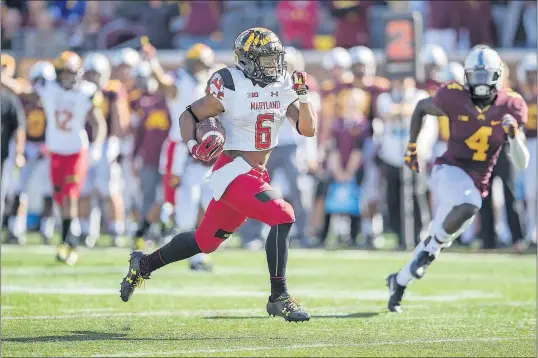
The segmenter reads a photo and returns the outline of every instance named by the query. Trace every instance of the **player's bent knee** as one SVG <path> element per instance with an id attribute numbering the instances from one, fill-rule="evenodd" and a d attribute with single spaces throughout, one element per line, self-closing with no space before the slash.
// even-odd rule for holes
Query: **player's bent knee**
<path id="1" fill-rule="evenodd" d="M 267 203 L 267 210 L 266 212 L 267 218 L 265 221 L 266 225 L 272 226 L 282 224 L 295 223 L 295 215 L 293 207 L 289 203 L 282 199 L 278 199 L 276 200 L 272 200 Z"/>
<path id="2" fill-rule="evenodd" d="M 451 234 L 459 230 L 464 223 L 474 217 L 478 212 L 480 208 L 473 204 L 467 203 L 463 203 L 452 208 L 451 212 L 447 216 L 444 221 L 443 226 L 444 230 L 448 233 Z"/>

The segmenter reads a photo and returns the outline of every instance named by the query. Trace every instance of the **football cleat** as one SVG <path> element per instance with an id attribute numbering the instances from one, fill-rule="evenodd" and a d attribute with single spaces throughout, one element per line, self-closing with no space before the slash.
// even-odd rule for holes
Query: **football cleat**
<path id="1" fill-rule="evenodd" d="M 310 319 L 310 315 L 305 311 L 297 300 L 289 295 L 287 293 L 280 295 L 277 299 L 273 300 L 269 297 L 266 308 L 269 315 L 274 316 L 278 316 L 283 317 L 286 321 L 291 322 L 298 322 L 307 321 Z"/>
<path id="2" fill-rule="evenodd" d="M 71 266 L 76 264 L 78 261 L 78 254 L 75 249 L 70 249 L 69 253 L 65 261 L 67 264 Z"/>
<path id="3" fill-rule="evenodd" d="M 69 255 L 69 249 L 68 245 L 64 244 L 60 244 L 57 248 L 57 252 L 56 257 L 57 261 L 62 262 L 66 262 L 67 259 Z"/>
<path id="4" fill-rule="evenodd" d="M 393 273 L 387 277 L 386 282 L 387 280 L 387 285 L 389 289 L 389 296 L 388 307 L 389 311 L 397 313 L 402 313 L 401 305 L 401 301 L 406 288 L 406 286 L 402 286 L 397 283 L 396 279 L 397 273 Z"/>
<path id="5" fill-rule="evenodd" d="M 418 253 L 415 259 L 411 264 L 410 269 L 412 276 L 420 280 L 424 275 L 427 269 L 431 263 L 435 260 L 435 256 L 426 251 L 422 251 Z"/>
<path id="6" fill-rule="evenodd" d="M 128 301 L 137 287 L 141 287 L 145 279 L 150 279 L 150 274 L 142 275 L 141 270 L 141 260 L 144 255 L 141 251 L 132 251 L 129 262 L 129 268 L 127 274 L 124 278 L 121 284 L 120 289 L 120 296 L 123 301 L 126 302 Z"/>

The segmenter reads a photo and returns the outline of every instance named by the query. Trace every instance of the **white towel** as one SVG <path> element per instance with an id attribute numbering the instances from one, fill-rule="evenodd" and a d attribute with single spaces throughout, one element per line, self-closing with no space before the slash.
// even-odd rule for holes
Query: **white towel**
<path id="1" fill-rule="evenodd" d="M 222 196 L 229 185 L 234 179 L 241 175 L 249 172 L 252 168 L 243 158 L 237 157 L 231 162 L 227 164 L 215 171 L 210 174 L 209 179 L 209 184 L 213 192 L 214 199 L 218 201 Z"/>

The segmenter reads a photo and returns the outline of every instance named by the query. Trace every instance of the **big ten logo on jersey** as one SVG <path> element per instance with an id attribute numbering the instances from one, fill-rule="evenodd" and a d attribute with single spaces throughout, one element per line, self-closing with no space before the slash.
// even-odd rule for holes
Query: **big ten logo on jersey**
<path id="1" fill-rule="evenodd" d="M 149 114 L 147 119 L 145 123 L 146 130 L 158 130 L 167 131 L 170 127 L 170 123 L 169 119 L 168 114 L 165 110 L 152 110 Z"/>
<path id="2" fill-rule="evenodd" d="M 45 131 L 46 124 L 46 120 L 44 112 L 42 109 L 31 109 L 27 115 L 27 135 L 28 139 L 39 138 L 43 136 Z"/>

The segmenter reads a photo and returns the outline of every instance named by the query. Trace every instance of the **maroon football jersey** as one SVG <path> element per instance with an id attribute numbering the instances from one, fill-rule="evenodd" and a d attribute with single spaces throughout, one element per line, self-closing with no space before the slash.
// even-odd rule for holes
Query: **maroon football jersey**
<path id="1" fill-rule="evenodd" d="M 44 142 L 45 138 L 46 124 L 46 118 L 41 102 L 39 98 L 36 94 L 24 94 L 20 96 L 26 117 L 27 125 L 26 140 L 30 142 Z"/>
<path id="2" fill-rule="evenodd" d="M 339 118 L 333 123 L 331 134 L 332 139 L 334 143 L 334 147 L 339 150 L 341 163 L 342 168 L 346 168 L 348 161 L 353 149 L 360 147 L 362 142 L 369 134 L 369 122 L 365 119 L 354 119 L 346 120 Z"/>
<path id="3" fill-rule="evenodd" d="M 487 196 L 490 176 L 506 138 L 502 125 L 502 119 L 505 114 L 511 114 L 520 125 L 527 123 L 527 105 L 521 96 L 515 92 L 502 90 L 498 94 L 495 102 L 481 109 L 473 104 L 469 92 L 461 85 L 456 82 L 451 82 L 440 87 L 433 99 L 434 105 L 443 111 L 448 116 L 450 136 L 447 143 L 447 150 L 442 156 L 436 159 L 435 163 L 452 165 L 462 168 L 473 180 L 476 186 L 481 192 L 483 197 Z"/>
<path id="4" fill-rule="evenodd" d="M 133 155 L 141 157 L 144 165 L 151 166 L 158 168 L 160 159 L 161 148 L 165 140 L 167 139 L 171 124 L 171 119 L 166 100 L 163 96 L 156 95 L 142 94 L 133 109 L 141 114 L 140 122 L 138 126 L 135 138 L 135 143 Z"/>

